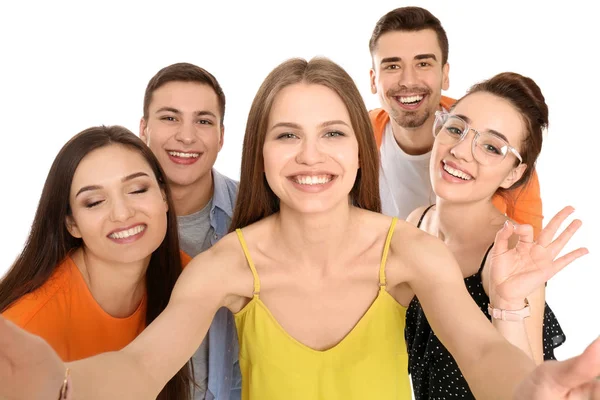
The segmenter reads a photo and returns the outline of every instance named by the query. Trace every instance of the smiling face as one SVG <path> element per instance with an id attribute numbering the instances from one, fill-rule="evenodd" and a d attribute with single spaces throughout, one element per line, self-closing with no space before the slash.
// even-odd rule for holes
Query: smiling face
<path id="1" fill-rule="evenodd" d="M 216 160 L 217 155 L 222 147 L 224 131 L 221 121 L 221 112 L 217 95 L 211 87 L 205 84 L 194 82 L 173 81 L 162 85 L 152 93 L 152 99 L 149 105 L 147 120 L 142 119 L 140 123 L 140 136 L 148 145 L 158 159 L 170 185 L 185 186 L 204 183 L 211 178 L 210 172 Z"/>
<path id="2" fill-rule="evenodd" d="M 448 201 L 469 202 L 491 198 L 500 187 L 508 188 L 519 179 L 527 167 L 524 163 L 516 167 L 517 161 L 514 154 L 509 152 L 504 159 L 494 165 L 483 165 L 473 158 L 472 145 L 476 133 L 471 129 L 461 141 L 455 144 L 443 139 L 445 134 L 442 130 L 437 136 L 434 143 L 430 165 L 430 172 L 433 189 L 437 196 Z M 480 132 L 487 132 L 504 139 L 519 152 L 527 131 L 520 113 L 506 100 L 486 92 L 477 92 L 468 95 L 459 101 L 450 114 L 460 116 L 472 128 Z"/>
<path id="3" fill-rule="evenodd" d="M 417 128 L 423 125 L 428 120 L 433 121 L 434 115 L 439 106 L 442 90 L 447 90 L 449 86 L 448 74 L 449 70 L 449 64 L 442 65 L 442 53 L 435 30 L 430 29 L 415 31 L 393 31 L 385 33 L 378 39 L 376 48 L 373 53 L 373 68 L 371 72 L 371 89 L 373 93 L 378 95 L 382 108 L 387 112 L 395 123 L 404 128 Z"/>
<path id="4" fill-rule="evenodd" d="M 167 226 L 167 203 L 151 167 L 140 153 L 121 145 L 109 145 L 93 151 L 84 157 L 76 169 L 71 186 L 69 198 L 71 213 L 66 222 L 69 232 L 75 237 L 82 238 L 85 249 L 97 258 L 111 262 L 128 263 L 147 259 L 160 245 L 165 237 Z"/>
<path id="5" fill-rule="evenodd" d="M 307 213 L 323 212 L 340 205 L 348 205 L 348 196 L 356 180 L 359 165 L 358 144 L 348 111 L 340 97 L 332 90 L 322 85 L 298 83 L 288 86 L 280 91 L 275 98 L 269 115 L 266 137 L 263 147 L 264 167 L 266 179 L 271 189 L 280 200 L 281 210 L 287 207 L 297 211 Z"/>

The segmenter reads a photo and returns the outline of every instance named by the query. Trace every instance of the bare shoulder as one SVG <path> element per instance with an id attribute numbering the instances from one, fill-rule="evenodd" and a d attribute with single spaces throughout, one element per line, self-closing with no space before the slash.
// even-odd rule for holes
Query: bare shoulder
<path id="1" fill-rule="evenodd" d="M 248 267 L 243 251 L 236 233 L 232 232 L 226 235 L 210 248 L 194 257 L 183 271 L 177 283 L 177 290 L 179 295 L 196 297 L 197 296 L 205 296 L 207 291 L 222 299 L 222 305 L 227 307 L 239 300 L 246 297 L 252 297 L 253 285 L 252 275 Z"/>
<path id="2" fill-rule="evenodd" d="M 455 259 L 445 244 L 438 238 L 428 233 L 405 221 L 398 221 L 391 241 L 386 269 L 388 280 L 391 285 L 397 285 L 405 282 L 409 282 L 418 277 L 436 273 L 438 269 L 443 269 L 456 263 Z"/>

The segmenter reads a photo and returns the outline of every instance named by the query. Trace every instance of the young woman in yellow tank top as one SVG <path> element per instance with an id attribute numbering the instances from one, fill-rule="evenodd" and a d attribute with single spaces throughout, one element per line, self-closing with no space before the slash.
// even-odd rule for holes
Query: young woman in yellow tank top
<path id="1" fill-rule="evenodd" d="M 131 344 L 124 349 L 68 364 L 74 399 L 154 398 L 171 376 L 190 358 L 208 330 L 212 316 L 223 305 L 235 313 L 240 341 L 240 359 L 243 378 L 243 399 L 262 400 L 285 399 L 379 399 L 410 399 L 404 331 L 405 307 L 416 293 L 434 330 L 455 357 L 475 394 L 481 398 L 566 399 L 572 389 L 595 390 L 587 382 L 600 373 L 600 340 L 576 360 L 537 367 L 525 354 L 502 338 L 479 310 L 466 291 L 457 263 L 442 242 L 405 222 L 379 214 L 378 159 L 367 111 L 355 85 L 344 70 L 326 59 L 292 60 L 276 67 L 261 86 L 251 108 L 244 143 L 239 194 L 231 234 L 191 261 L 179 280 L 166 310 Z M 499 232 L 492 254 L 492 266 L 498 270 L 498 307 L 522 307 L 527 293 L 586 251 L 581 249 L 554 260 L 574 232 L 567 230 L 551 241 L 566 213 L 559 213 L 542 233 L 536 246 L 525 244 L 532 241 L 532 231 L 519 226 L 515 232 L 524 244 L 518 251 L 507 249 L 508 238 L 516 229 L 508 224 Z M 63 384 L 65 367 L 44 343 L 0 320 L 0 395 L 11 399 L 52 398 Z M 524 332 L 523 324 L 517 321 L 509 329 Z"/>

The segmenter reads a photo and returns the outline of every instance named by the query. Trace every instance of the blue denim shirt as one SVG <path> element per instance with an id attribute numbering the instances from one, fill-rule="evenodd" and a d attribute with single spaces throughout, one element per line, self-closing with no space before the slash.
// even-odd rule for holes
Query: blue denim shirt
<path id="1" fill-rule="evenodd" d="M 208 362 L 208 385 L 205 400 L 241 400 L 241 375 L 238 357 L 238 341 L 236 329 L 232 313 L 227 308 L 220 308 L 216 314 L 208 332 L 209 349 Z M 210 223 L 215 232 L 211 240 L 211 245 L 215 244 L 218 240 L 227 234 L 233 213 L 238 187 L 238 183 L 213 169 L 212 171 L 214 187 L 212 206 L 210 213 Z"/>

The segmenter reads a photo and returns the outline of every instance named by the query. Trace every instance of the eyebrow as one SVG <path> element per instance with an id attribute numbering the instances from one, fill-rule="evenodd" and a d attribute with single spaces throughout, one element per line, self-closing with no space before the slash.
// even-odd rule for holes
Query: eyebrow
<path id="1" fill-rule="evenodd" d="M 281 122 L 274 125 L 269 129 L 272 130 L 279 127 L 283 127 L 301 130 L 303 128 L 298 124 L 290 122 Z M 319 127 L 321 128 L 333 125 L 344 125 L 350 128 L 350 126 L 345 122 L 341 120 L 329 120 L 331 121 L 326 121 L 320 124 Z"/>
<path id="2" fill-rule="evenodd" d="M 484 132 L 490 133 L 502 139 L 507 143 L 510 144 L 506 136 L 495 130 L 489 129 Z M 453 114 L 459 117 L 469 124 L 473 123 L 472 122 L 467 116 L 460 114 Z"/>
<path id="3" fill-rule="evenodd" d="M 82 192 L 97 190 L 102 189 L 102 186 L 98 185 L 89 185 L 83 187 L 79 190 L 75 196 L 75 197 L 79 196 Z M 139 177 L 145 176 L 148 177 L 148 174 L 147 174 L 143 172 L 137 172 L 122 178 L 121 181 L 123 183 Z"/>
<path id="4" fill-rule="evenodd" d="M 167 112 L 171 112 L 180 115 L 183 113 L 181 111 L 175 108 L 171 107 L 161 107 L 154 113 Z M 196 111 L 194 114 L 197 116 L 211 116 L 215 118 L 217 118 L 217 117 L 213 112 L 206 110 L 202 110 L 200 111 Z"/>
<path id="5" fill-rule="evenodd" d="M 414 60 L 418 60 L 431 59 L 437 61 L 437 57 L 432 53 L 428 53 L 424 54 L 419 54 L 415 56 L 414 55 Z M 394 56 L 396 57 L 387 57 L 382 59 L 380 63 L 381 64 L 389 63 L 394 62 L 398 62 L 402 60 L 400 57 Z"/>

